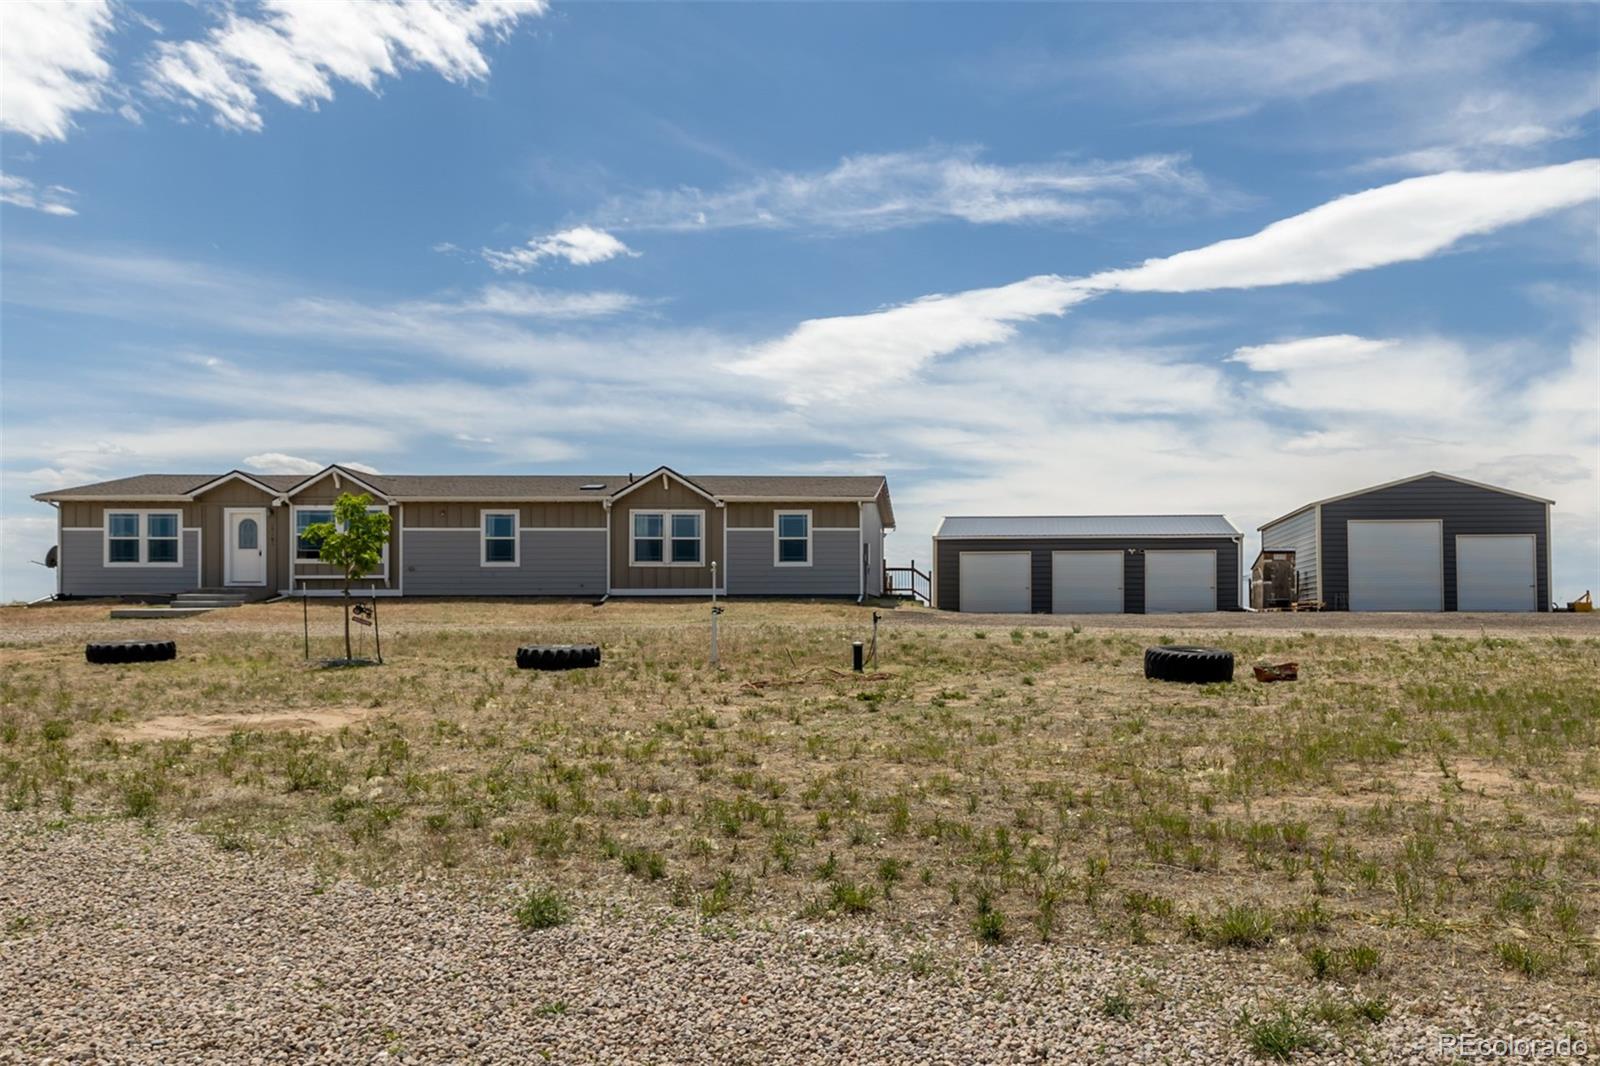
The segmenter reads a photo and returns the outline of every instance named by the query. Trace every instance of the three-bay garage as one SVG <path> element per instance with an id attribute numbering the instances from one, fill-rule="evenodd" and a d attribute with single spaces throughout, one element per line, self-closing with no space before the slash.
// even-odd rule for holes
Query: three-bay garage
<path id="1" fill-rule="evenodd" d="M 1239 609 L 1242 536 L 1222 515 L 1143 515 L 1139 516 L 953 516 L 944 519 L 934 539 L 934 607 L 980 613 L 1040 613 L 1073 614 L 1206 612 Z"/>
<path id="2" fill-rule="evenodd" d="M 1300 605 L 1333 610 L 1411 612 L 1464 611 L 1532 611 L 1549 609 L 1549 528 L 1551 500 L 1434 472 L 1428 473 L 1308 504 L 1262 527 L 1262 550 L 1294 550 Z"/>

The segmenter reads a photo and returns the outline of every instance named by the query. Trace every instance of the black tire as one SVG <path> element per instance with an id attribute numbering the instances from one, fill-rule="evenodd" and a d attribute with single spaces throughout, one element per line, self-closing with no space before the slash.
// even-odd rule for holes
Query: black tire
<path id="1" fill-rule="evenodd" d="M 142 662 L 169 661 L 176 658 L 175 641 L 135 641 L 92 643 L 86 645 L 85 656 L 87 662 L 97 664 L 120 664 Z"/>
<path id="2" fill-rule="evenodd" d="M 598 667 L 601 661 L 601 653 L 598 645 L 530 645 L 518 647 L 515 658 L 518 668 L 548 671 Z"/>
<path id="3" fill-rule="evenodd" d="M 1174 645 L 1146 648 L 1144 660 L 1144 674 L 1147 679 L 1186 683 L 1203 683 L 1228 682 L 1233 679 L 1234 657 L 1231 652 L 1216 648 Z"/>

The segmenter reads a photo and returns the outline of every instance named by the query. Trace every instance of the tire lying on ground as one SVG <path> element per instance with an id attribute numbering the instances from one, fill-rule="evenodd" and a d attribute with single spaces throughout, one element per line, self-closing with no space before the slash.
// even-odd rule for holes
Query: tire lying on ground
<path id="1" fill-rule="evenodd" d="M 1144 659 L 1145 678 L 1173 682 L 1196 683 L 1224 682 L 1233 680 L 1234 658 L 1232 653 L 1222 649 L 1192 646 L 1173 646 L 1147 647 Z"/>
<path id="2" fill-rule="evenodd" d="M 561 670 L 598 667 L 601 662 L 601 650 L 598 645 L 590 644 L 573 645 L 530 645 L 519 647 L 516 653 L 516 664 L 521 669 Z"/>
<path id="3" fill-rule="evenodd" d="M 87 662 L 97 664 L 116 664 L 173 660 L 176 656 L 175 641 L 135 641 L 92 643 L 86 645 L 85 654 Z"/>

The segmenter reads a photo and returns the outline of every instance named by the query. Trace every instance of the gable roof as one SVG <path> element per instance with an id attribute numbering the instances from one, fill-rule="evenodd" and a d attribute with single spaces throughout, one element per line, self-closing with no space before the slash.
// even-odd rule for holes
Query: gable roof
<path id="1" fill-rule="evenodd" d="M 1553 500 L 1436 471 L 1427 471 L 1422 473 L 1328 497 L 1302 505 L 1257 527 L 1259 531 L 1282 522 L 1309 509 L 1430 478 L 1435 478 L 1493 492 L 1553 506 Z"/>
<path id="2" fill-rule="evenodd" d="M 934 537 L 956 539 L 1119 538 L 1146 537 L 1238 537 L 1242 534 L 1221 514 L 1187 514 L 1183 515 L 1073 515 L 1051 516 L 948 516 L 943 519 Z"/>
<path id="3" fill-rule="evenodd" d="M 340 478 L 348 479 L 369 492 L 387 499 L 391 495 L 371 482 L 379 480 L 378 476 L 362 474 L 337 464 L 332 464 L 324 469 L 306 477 L 284 492 L 285 497 L 294 495 L 330 476 L 335 478 L 337 484 Z"/>
<path id="4" fill-rule="evenodd" d="M 712 502 L 719 502 L 716 496 L 694 480 L 683 475 L 663 464 L 635 481 L 630 478 L 629 483 L 610 495 L 610 499 L 615 500 L 636 490 L 651 482 L 659 475 L 664 479 L 676 480 L 697 494 Z"/>

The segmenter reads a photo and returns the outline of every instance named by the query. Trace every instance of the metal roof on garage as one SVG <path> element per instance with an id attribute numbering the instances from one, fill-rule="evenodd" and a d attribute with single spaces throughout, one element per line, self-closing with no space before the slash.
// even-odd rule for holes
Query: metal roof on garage
<path id="1" fill-rule="evenodd" d="M 1189 537 L 1237 537 L 1242 534 L 1221 514 L 1184 514 L 1180 515 L 1082 515 L 1060 516 L 946 516 L 934 536 L 947 539 L 986 539 Z"/>

